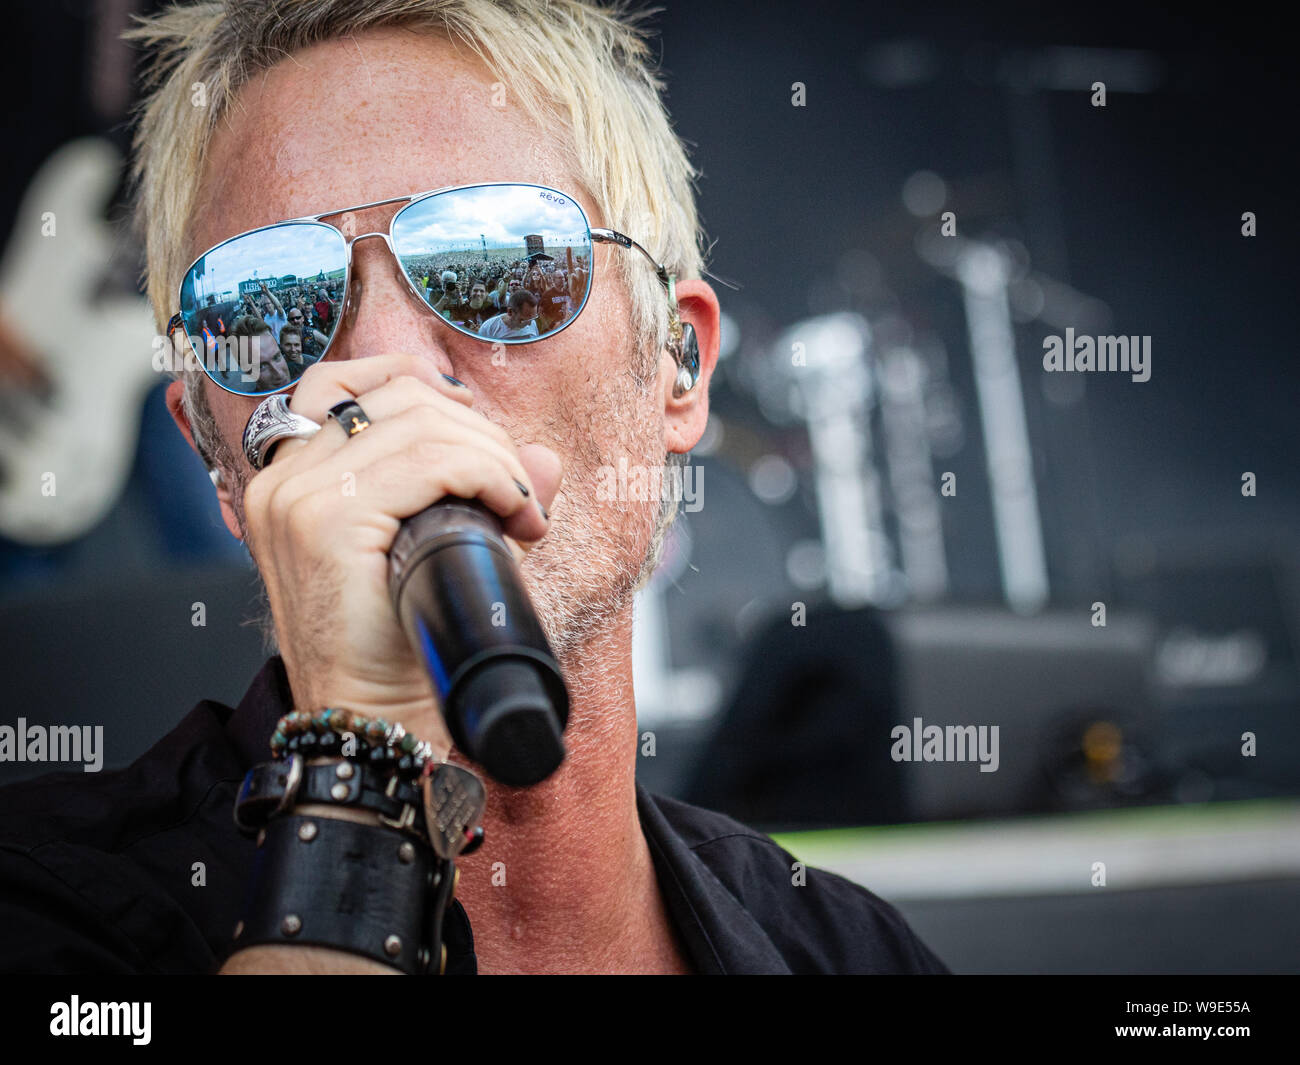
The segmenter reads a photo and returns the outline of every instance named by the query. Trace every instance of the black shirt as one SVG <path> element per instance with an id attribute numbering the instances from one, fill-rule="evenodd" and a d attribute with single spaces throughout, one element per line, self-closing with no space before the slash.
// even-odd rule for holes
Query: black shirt
<path id="1" fill-rule="evenodd" d="M 256 846 L 232 824 L 233 799 L 248 767 L 269 758 L 267 741 L 276 720 L 292 706 L 282 661 L 276 656 L 261 670 L 237 709 L 204 700 L 172 731 L 127 769 L 93 774 L 62 772 L 0 788 L 0 971 L 27 973 L 213 973 L 229 955 Z M 637 786 L 638 810 L 662 893 L 693 968 L 700 973 L 947 972 L 889 904 L 839 876 L 809 868 L 803 886 L 794 885 L 793 858 L 769 838 L 719 814 L 650 794 Z M 457 901 L 445 925 L 449 972 L 475 973 L 472 928 Z"/>

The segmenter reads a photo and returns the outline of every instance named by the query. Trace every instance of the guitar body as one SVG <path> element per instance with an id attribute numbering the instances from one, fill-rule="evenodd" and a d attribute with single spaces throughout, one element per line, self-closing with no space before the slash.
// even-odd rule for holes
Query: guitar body
<path id="1" fill-rule="evenodd" d="M 134 460 L 142 402 L 159 377 L 151 365 L 153 318 L 143 298 L 93 298 L 112 253 L 114 232 L 101 213 L 117 182 L 122 162 L 117 151 L 106 141 L 86 137 L 63 146 L 45 162 L 27 190 L 0 268 L 0 315 L 51 385 L 40 392 L 5 390 L 0 430 L 0 534 L 17 542 L 41 546 L 58 545 L 83 536 L 105 517 L 125 488 Z"/>

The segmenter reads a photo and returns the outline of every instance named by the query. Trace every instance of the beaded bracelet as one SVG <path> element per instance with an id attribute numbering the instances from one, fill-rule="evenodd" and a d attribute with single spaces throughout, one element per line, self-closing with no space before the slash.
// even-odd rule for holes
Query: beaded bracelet
<path id="1" fill-rule="evenodd" d="M 316 755 L 341 755 L 355 761 L 364 761 L 382 768 L 391 768 L 404 778 L 413 779 L 423 774 L 426 763 L 435 761 L 431 745 L 426 741 L 419 740 L 399 723 L 391 723 L 379 718 L 369 718 L 347 709 L 327 708 L 310 712 L 292 711 L 279 719 L 270 741 L 272 758 L 280 759 L 295 753 L 308 757 Z M 352 733 L 358 744 L 356 752 L 348 755 L 343 750 L 344 735 Z"/>

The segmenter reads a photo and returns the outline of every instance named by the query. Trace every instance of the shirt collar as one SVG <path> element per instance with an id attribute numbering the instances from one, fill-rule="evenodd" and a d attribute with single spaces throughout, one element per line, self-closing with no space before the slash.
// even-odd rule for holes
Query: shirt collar
<path id="1" fill-rule="evenodd" d="M 270 759 L 270 739 L 279 718 L 292 710 L 292 694 L 282 659 L 277 654 L 268 660 L 259 672 L 226 724 L 227 732 L 240 757 L 241 766 L 245 769 Z"/>
<path id="2" fill-rule="evenodd" d="M 655 865 L 657 879 L 672 918 L 697 973 L 704 974 L 790 973 L 789 966 L 760 924 L 673 827 L 653 797 L 638 783 L 636 787 L 639 818 Z"/>

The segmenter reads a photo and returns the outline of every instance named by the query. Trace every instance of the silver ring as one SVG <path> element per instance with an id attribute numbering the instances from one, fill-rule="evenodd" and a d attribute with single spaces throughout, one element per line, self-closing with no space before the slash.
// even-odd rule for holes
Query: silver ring
<path id="1" fill-rule="evenodd" d="M 288 399 L 282 394 L 277 394 L 261 402 L 250 416 L 243 435 L 243 447 L 246 458 L 254 470 L 261 470 L 273 446 L 279 441 L 286 438 L 308 439 L 320 430 L 320 424 L 288 410 Z"/>

